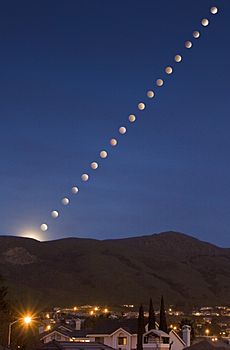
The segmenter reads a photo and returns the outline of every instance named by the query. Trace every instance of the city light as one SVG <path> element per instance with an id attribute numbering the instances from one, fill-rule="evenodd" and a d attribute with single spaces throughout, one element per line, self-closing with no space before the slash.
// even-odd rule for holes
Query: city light
<path id="1" fill-rule="evenodd" d="M 29 325 L 32 321 L 32 317 L 30 316 L 25 316 L 23 319 L 24 323 L 27 325 Z"/>
<path id="2" fill-rule="evenodd" d="M 208 330 L 207 328 L 205 331 L 206 336 L 208 336 L 210 332 L 209 328 Z"/>

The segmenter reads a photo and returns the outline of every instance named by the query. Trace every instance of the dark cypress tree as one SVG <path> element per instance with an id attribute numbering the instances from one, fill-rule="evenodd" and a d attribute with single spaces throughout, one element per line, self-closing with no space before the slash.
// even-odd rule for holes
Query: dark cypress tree
<path id="1" fill-rule="evenodd" d="M 152 298 L 150 298 L 149 309 L 148 327 L 148 330 L 155 329 L 156 327 L 156 321 L 155 314 L 152 301 Z"/>
<path id="2" fill-rule="evenodd" d="M 144 312 L 143 307 L 141 304 L 139 310 L 138 322 L 138 326 L 137 343 L 137 350 L 143 350 L 143 335 L 145 332 L 145 327 Z"/>
<path id="3" fill-rule="evenodd" d="M 161 330 L 165 332 L 166 333 L 168 332 L 166 316 L 164 303 L 164 299 L 162 295 L 161 299 L 160 314 L 159 330 Z"/>

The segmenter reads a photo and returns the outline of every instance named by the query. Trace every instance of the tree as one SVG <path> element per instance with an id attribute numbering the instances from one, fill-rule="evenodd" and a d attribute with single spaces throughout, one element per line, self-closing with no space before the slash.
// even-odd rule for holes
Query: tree
<path id="1" fill-rule="evenodd" d="M 162 295 L 161 300 L 160 311 L 160 315 L 159 330 L 161 330 L 165 332 L 166 334 L 168 331 L 166 316 L 165 308 L 164 303 L 164 299 Z"/>
<path id="2" fill-rule="evenodd" d="M 141 304 L 139 309 L 138 324 L 137 344 L 137 350 L 143 350 L 143 335 L 145 332 L 145 327 L 144 312 L 142 304 Z"/>
<path id="3" fill-rule="evenodd" d="M 148 330 L 155 329 L 156 327 L 156 319 L 154 310 L 152 300 L 152 298 L 150 298 L 149 309 L 148 327 Z"/>

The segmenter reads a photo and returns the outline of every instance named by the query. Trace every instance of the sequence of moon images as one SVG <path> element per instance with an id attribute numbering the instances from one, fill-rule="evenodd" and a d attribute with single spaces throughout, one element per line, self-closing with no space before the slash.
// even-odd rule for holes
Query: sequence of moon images
<path id="1" fill-rule="evenodd" d="M 99 152 L 99 156 L 102 161 L 107 158 L 109 153 L 107 149 L 104 149 Z M 83 173 L 81 176 L 81 182 L 85 183 L 90 180 L 90 175 L 87 173 Z M 111 138 L 109 142 L 109 147 L 116 147 L 118 144 L 118 138 Z M 70 200 L 69 196 L 67 196 L 63 198 L 62 197 L 61 202 L 63 206 L 67 206 L 70 204 Z M 121 126 L 117 129 L 120 135 L 125 135 L 127 131 L 127 126 Z M 57 219 L 60 215 L 59 210 L 52 210 L 50 214 L 53 219 Z M 139 102 L 137 105 L 137 109 L 140 111 L 144 111 L 147 105 L 143 102 Z M 164 85 L 164 79 L 158 78 L 155 82 L 156 87 L 159 88 Z M 99 164 L 96 160 L 90 163 L 90 167 L 94 172 L 99 166 Z M 71 195 L 77 195 L 79 191 L 79 187 L 75 184 L 71 189 Z M 168 66 L 163 70 L 167 75 L 171 75 L 174 69 L 172 66 Z M 136 120 L 136 114 L 131 114 L 127 117 L 130 124 L 134 123 Z M 175 63 L 179 63 L 182 62 L 183 58 L 181 54 L 176 54 L 174 58 Z M 210 22 L 208 18 L 204 18 L 201 20 L 201 24 L 204 28 L 208 26 Z M 155 92 L 152 90 L 148 90 L 146 94 L 149 99 L 153 99 L 155 96 Z M 201 35 L 200 31 L 196 30 L 192 33 L 193 39 L 199 39 Z M 193 45 L 193 41 L 187 40 L 184 44 L 186 49 L 191 49 Z M 49 227 L 47 223 L 41 223 L 40 228 L 43 232 L 47 231 Z M 210 14 L 214 15 L 218 13 L 218 8 L 214 6 L 210 10 Z"/>

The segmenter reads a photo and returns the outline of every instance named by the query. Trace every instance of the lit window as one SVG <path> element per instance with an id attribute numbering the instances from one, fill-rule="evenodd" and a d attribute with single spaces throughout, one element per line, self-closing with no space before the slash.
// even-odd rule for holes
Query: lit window
<path id="1" fill-rule="evenodd" d="M 127 337 L 118 337 L 118 345 L 127 345 Z"/>

